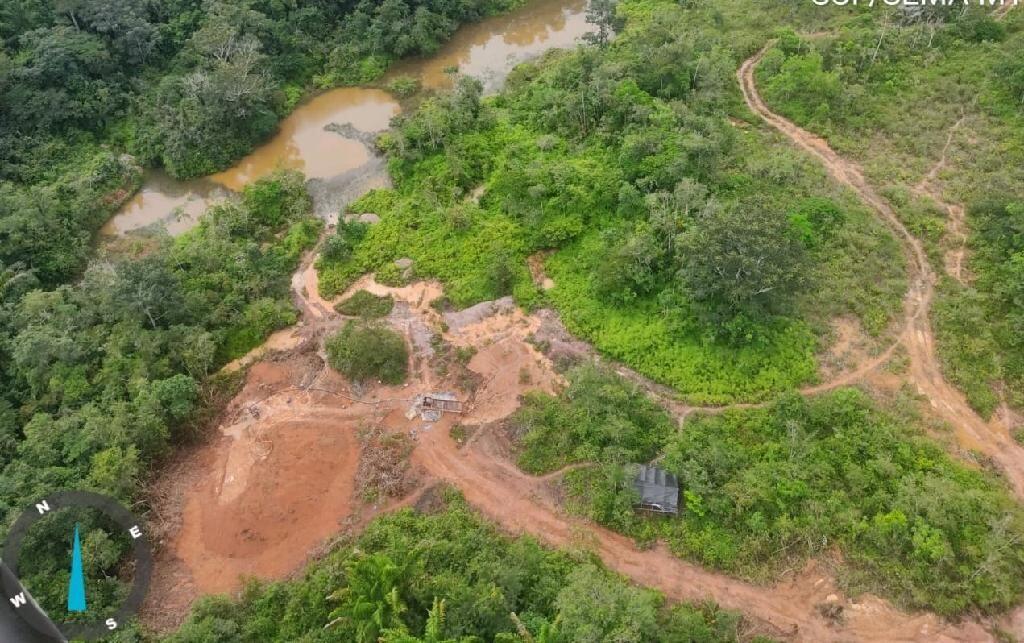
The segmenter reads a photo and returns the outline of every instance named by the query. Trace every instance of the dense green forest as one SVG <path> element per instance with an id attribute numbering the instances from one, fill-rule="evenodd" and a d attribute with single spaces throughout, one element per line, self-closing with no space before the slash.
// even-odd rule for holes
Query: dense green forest
<path id="1" fill-rule="evenodd" d="M 290 274 L 297 268 L 301 253 L 315 242 L 323 224 L 309 214 L 311 204 L 301 174 L 278 174 L 248 186 L 239 197 L 211 209 L 196 228 L 176 239 L 160 238 L 137 257 L 96 259 L 77 283 L 46 290 L 31 272 L 8 272 L 0 284 L 0 377 L 4 383 L 0 406 L 0 511 L 5 529 L 28 504 L 55 489 L 92 489 L 130 502 L 150 464 L 207 423 L 206 409 L 217 396 L 218 381 L 207 378 L 227 361 L 245 353 L 275 329 L 294 323 L 297 317 L 289 297 Z M 24 564 L 38 573 L 25 580 L 45 605 L 59 605 L 66 587 L 67 569 L 59 562 L 64 557 L 42 555 Z M 85 532 L 83 539 L 102 538 L 102 532 Z M 116 558 L 98 559 L 108 566 L 117 562 Z M 51 546 L 59 549 L 67 544 L 53 539 Z"/>
<path id="2" fill-rule="evenodd" d="M 311 88 L 373 81 L 398 57 L 432 52 L 462 23 L 514 6 L 518 0 L 391 0 L 299 1 L 139 0 L 12 0 L 0 6 L 0 265 L 33 272 L 45 285 L 54 285 L 82 271 L 94 232 L 139 185 L 141 167 L 162 166 L 174 177 L 200 176 L 227 167 L 274 131 L 278 122 Z"/>
<path id="3" fill-rule="evenodd" d="M 894 19 L 883 29 L 867 15 L 845 23 L 831 33 L 810 38 L 785 33 L 759 69 L 765 97 L 773 107 L 801 125 L 826 136 L 835 148 L 862 161 L 872 181 L 882 187 L 910 228 L 927 243 L 936 272 L 944 275 L 933 315 L 946 375 L 963 389 L 974 408 L 988 417 L 1004 399 L 1017 407 L 1024 406 L 1024 198 L 1024 57 L 1024 23 L 1018 10 L 1009 12 L 1005 21 L 996 22 L 988 12 L 956 9 L 921 20 Z M 947 213 L 914 188 L 944 154 L 947 161 L 937 178 L 945 201 L 966 205 L 970 240 L 964 284 L 945 273 L 941 254 L 957 241 L 946 232 Z"/>
<path id="4" fill-rule="evenodd" d="M 846 389 L 818 397 L 784 396 L 765 409 L 739 410 L 687 419 L 683 431 L 674 431 L 670 418 L 630 384 L 587 367 L 570 373 L 571 384 L 559 398 L 533 393 L 508 423 L 520 450 L 520 466 L 540 474 L 573 462 L 591 462 L 595 465 L 569 472 L 565 481 L 570 506 L 584 515 L 646 542 L 663 537 L 677 555 L 744 577 L 764 581 L 812 556 L 827 555 L 837 546 L 842 553 L 842 581 L 853 592 L 868 590 L 910 606 L 956 616 L 971 610 L 1002 611 L 1018 603 L 1024 593 L 1024 512 L 995 478 L 957 462 L 925 435 L 908 399 L 885 411 L 858 390 Z M 635 513 L 628 463 L 649 461 L 660 454 L 659 465 L 678 476 L 686 507 L 679 517 L 651 518 Z"/>
<path id="5" fill-rule="evenodd" d="M 841 314 L 855 315 L 872 335 L 882 335 L 898 309 L 905 282 L 899 246 L 885 228 L 849 194 L 830 184 L 821 168 L 775 136 L 725 117 L 739 100 L 734 74 L 743 53 L 726 39 L 687 22 L 688 10 L 671 3 L 620 3 L 630 22 L 613 42 L 548 55 L 517 68 L 498 97 L 482 98 L 478 82 L 463 77 L 454 92 L 425 101 L 415 113 L 400 117 L 378 143 L 388 155 L 395 189 L 373 191 L 351 207 L 383 216 L 371 229 L 342 227 L 330 242 L 343 250 L 320 258 L 321 287 L 325 295 L 336 293 L 369 270 L 389 284 L 402 281 L 392 261 L 400 256 L 415 259 L 415 277 L 439 277 L 456 308 L 513 293 L 521 306 L 555 305 L 570 330 L 592 342 L 602 351 L 683 392 L 696 402 L 715 403 L 763 398 L 817 378 L 816 352 L 828 319 Z M 555 289 L 543 293 L 532 281 L 524 260 L 532 253 L 553 251 L 544 263 Z"/>

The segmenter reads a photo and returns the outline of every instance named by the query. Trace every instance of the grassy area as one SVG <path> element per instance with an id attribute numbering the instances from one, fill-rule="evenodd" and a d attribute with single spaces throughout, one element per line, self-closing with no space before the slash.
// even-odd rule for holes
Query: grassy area
<path id="1" fill-rule="evenodd" d="M 946 156 L 935 180 L 946 201 L 966 204 L 970 239 L 966 284 L 942 279 L 932 316 L 945 375 L 963 390 L 973 407 L 987 418 L 1004 399 L 1020 408 L 1024 403 L 1024 348 L 1020 340 L 1020 302 L 1015 289 L 1021 280 L 1015 259 L 1024 249 L 1019 233 L 1024 215 L 1019 205 L 1024 199 L 1024 106 L 1022 102 L 1020 49 L 1024 39 L 1022 11 L 1011 11 L 1003 24 L 994 23 L 982 12 L 972 10 L 960 19 L 932 26 L 886 24 L 879 13 L 848 21 L 828 36 L 807 40 L 785 35 L 758 72 L 764 95 L 772 107 L 811 130 L 823 134 L 838 151 L 862 163 L 869 179 L 891 199 L 909 228 L 924 241 L 934 268 L 943 273 L 942 253 L 958 241 L 945 233 L 946 213 L 926 197 L 912 196 L 912 188 Z"/>
<path id="2" fill-rule="evenodd" d="M 356 316 L 369 319 L 387 317 L 394 307 L 394 299 L 390 295 L 378 296 L 365 290 L 359 290 L 347 299 L 335 305 L 335 309 L 338 313 L 348 316 Z"/>

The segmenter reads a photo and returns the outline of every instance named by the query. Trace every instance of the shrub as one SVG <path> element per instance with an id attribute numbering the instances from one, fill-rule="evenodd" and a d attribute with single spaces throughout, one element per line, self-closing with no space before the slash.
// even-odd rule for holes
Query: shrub
<path id="1" fill-rule="evenodd" d="M 403 75 L 395 78 L 387 84 L 387 89 L 399 98 L 406 98 L 416 93 L 420 88 L 420 81 L 410 76 Z"/>
<path id="2" fill-rule="evenodd" d="M 403 338 L 396 332 L 382 325 L 364 322 L 349 322 L 337 333 L 326 341 L 325 346 L 330 366 L 356 382 L 360 382 L 375 379 L 387 384 L 399 384 L 406 379 L 408 364 L 408 352 Z"/>
<path id="3" fill-rule="evenodd" d="M 337 304 L 334 308 L 338 313 L 349 316 L 358 316 L 368 319 L 386 317 L 394 307 L 394 300 L 390 295 L 378 296 L 365 290 L 360 290 L 347 299 Z"/>
<path id="4" fill-rule="evenodd" d="M 369 227 L 367 224 L 356 221 L 347 222 L 341 221 L 338 225 L 336 233 L 327 238 L 321 251 L 321 259 L 326 262 L 340 263 L 348 260 L 352 255 L 353 248 L 359 244 L 365 236 Z"/>
<path id="5" fill-rule="evenodd" d="M 826 70 L 822 57 L 817 51 L 789 57 L 782 64 L 778 74 L 771 77 L 763 87 L 765 95 L 773 105 L 780 105 L 785 113 L 789 114 L 799 123 L 813 122 L 818 124 L 827 123 L 842 107 L 842 87 L 838 73 Z"/>
<path id="6" fill-rule="evenodd" d="M 1024 590 L 1024 514 L 997 479 L 959 463 L 923 435 L 910 411 L 880 410 L 866 395 L 851 388 L 812 398 L 791 394 L 764 408 L 734 410 L 687 419 L 685 430 L 669 436 L 660 465 L 677 476 L 686 507 L 679 520 L 649 520 L 629 510 L 628 486 L 619 465 L 575 469 L 566 477 L 569 505 L 592 519 L 646 541 L 661 536 L 677 555 L 736 575 L 764 579 L 837 546 L 842 551 L 844 584 L 853 591 L 870 591 L 886 595 L 912 607 L 932 609 L 948 617 L 972 610 L 997 613 L 1019 602 Z M 625 436 L 615 436 L 612 446 L 625 443 Z M 563 401 L 571 409 L 579 406 L 574 400 Z"/>
<path id="7" fill-rule="evenodd" d="M 519 434 L 523 450 L 519 457 L 520 466 L 533 473 L 548 472 L 576 461 L 646 462 L 657 454 L 673 427 L 672 419 L 637 387 L 609 373 L 590 366 L 575 368 L 569 373 L 570 385 L 563 396 L 557 398 L 540 392 L 527 393 L 523 406 L 509 421 L 513 431 Z"/>

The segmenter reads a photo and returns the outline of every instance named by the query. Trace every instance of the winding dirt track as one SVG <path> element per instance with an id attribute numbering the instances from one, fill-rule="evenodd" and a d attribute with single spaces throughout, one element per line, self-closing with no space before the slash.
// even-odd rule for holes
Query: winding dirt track
<path id="1" fill-rule="evenodd" d="M 939 173 L 946 167 L 948 154 L 957 132 L 963 125 L 967 117 L 962 113 L 960 118 L 950 129 L 939 160 L 913 189 L 914 193 L 931 199 L 947 211 L 947 233 L 953 245 L 945 253 L 944 261 L 946 272 L 963 286 L 968 283 L 965 275 L 964 262 L 966 258 L 966 247 L 968 239 L 965 209 L 963 205 L 944 201 L 940 188 L 936 183 Z"/>
<path id="2" fill-rule="evenodd" d="M 757 91 L 754 75 L 755 69 L 771 45 L 770 43 L 740 66 L 738 76 L 746 103 L 752 111 L 798 146 L 817 158 L 837 181 L 849 187 L 891 227 L 903 244 L 910 272 L 910 286 L 904 302 L 904 330 L 900 339 L 910 356 L 910 377 L 920 393 L 927 398 L 937 414 L 952 425 L 962 445 L 982 452 L 999 465 L 1018 498 L 1024 498 L 1024 449 L 1014 441 L 1006 430 L 987 423 L 971 409 L 963 395 L 945 380 L 936 356 L 935 341 L 929 318 L 936 277 L 927 259 L 921 242 L 908 231 L 889 204 L 867 183 L 860 168 L 854 163 L 840 157 L 825 141 L 770 110 Z"/>
<path id="3" fill-rule="evenodd" d="M 994 13 L 997 20 L 1005 19 L 1011 10 L 1020 4 L 1020 0 L 1005 0 L 1003 4 L 994 10 Z"/>
<path id="4" fill-rule="evenodd" d="M 755 585 L 685 562 L 662 546 L 640 551 L 630 539 L 564 513 L 553 486 L 559 476 L 580 465 L 573 465 L 553 474 L 536 477 L 524 473 L 503 453 L 499 442 L 486 426 L 461 450 L 447 431 L 453 417 L 447 415 L 429 431 L 420 431 L 412 458 L 414 463 L 430 476 L 457 486 L 473 507 L 511 533 L 528 533 L 549 545 L 582 548 L 597 554 L 610 568 L 645 586 L 656 588 L 673 600 L 701 601 L 710 598 L 725 607 L 742 612 L 754 621 L 757 631 L 778 637 L 803 641 L 982 641 L 992 639 L 980 623 L 951 624 L 930 613 L 906 614 L 874 596 L 861 596 L 856 602 L 846 599 L 834 584 L 831 572 L 817 562 L 771 587 Z M 539 371 L 553 373 L 552 365 L 525 340 L 537 327 L 514 308 L 511 312 L 493 312 L 468 325 L 451 322 L 449 337 L 454 342 L 481 346 L 470 366 L 485 376 L 511 373 L 511 379 L 498 387 L 506 400 L 513 403 L 521 392 L 546 381 Z M 311 273 L 303 269 L 304 279 L 295 285 L 295 295 L 309 325 L 327 324 L 315 314 L 320 309 L 307 299 L 315 283 Z M 482 417 L 492 421 L 495 407 L 509 413 L 506 403 L 488 399 L 482 408 L 475 406 L 463 421 L 477 425 Z M 823 617 L 817 607 L 825 602 L 843 605 L 844 622 L 836 624 Z M 403 416 L 404 404 L 394 403 L 387 421 L 393 430 L 408 430 L 410 425 Z M 400 300 L 422 300 L 411 287 L 407 292 L 387 289 Z M 526 365 L 537 370 L 526 385 L 517 376 Z M 315 406 L 303 410 L 316 414 L 321 411 Z"/>

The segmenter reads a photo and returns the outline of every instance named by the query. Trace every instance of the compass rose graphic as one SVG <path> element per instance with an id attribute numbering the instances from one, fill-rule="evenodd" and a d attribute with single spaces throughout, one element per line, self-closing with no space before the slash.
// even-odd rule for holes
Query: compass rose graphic
<path id="1" fill-rule="evenodd" d="M 65 491 L 51 494 L 34 502 L 16 521 L 7 537 L 0 566 L 0 579 L 5 600 L 0 606 L 0 638 L 5 643 L 63 642 L 71 639 L 100 640 L 119 630 L 137 612 L 145 596 L 152 571 L 153 557 L 141 521 L 114 499 L 95 493 L 80 491 Z M 67 620 L 46 612 L 33 598 L 20 579 L 33 571 L 19 567 L 22 545 L 30 529 L 36 522 L 66 509 L 91 509 L 106 516 L 113 530 L 108 536 L 121 538 L 128 543 L 133 580 L 127 596 L 120 606 L 106 611 L 91 611 L 87 598 L 88 577 L 83 554 L 88 552 L 89 538 L 84 549 L 79 523 L 74 523 L 66 602 Z"/>

